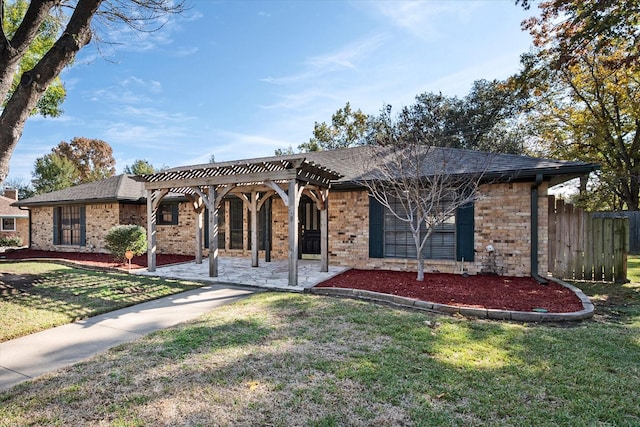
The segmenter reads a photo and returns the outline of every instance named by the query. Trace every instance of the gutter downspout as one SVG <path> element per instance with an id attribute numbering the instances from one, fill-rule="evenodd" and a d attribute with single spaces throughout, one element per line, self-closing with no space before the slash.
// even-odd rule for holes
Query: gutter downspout
<path id="1" fill-rule="evenodd" d="M 531 188 L 531 250 L 530 255 L 531 273 L 531 277 L 535 279 L 540 284 L 545 285 L 549 282 L 544 278 L 538 274 L 538 248 L 539 244 L 538 233 L 538 222 L 539 217 L 538 208 L 538 189 L 543 181 L 543 174 L 540 173 L 536 175 L 535 183 Z"/>

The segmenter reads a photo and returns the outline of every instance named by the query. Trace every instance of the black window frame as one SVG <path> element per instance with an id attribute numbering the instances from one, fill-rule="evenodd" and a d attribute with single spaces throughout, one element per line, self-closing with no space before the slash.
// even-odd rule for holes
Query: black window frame
<path id="1" fill-rule="evenodd" d="M 67 246 L 86 246 L 86 209 L 84 205 L 66 205 L 55 207 L 53 213 L 53 241 L 54 245 Z"/>
<path id="2" fill-rule="evenodd" d="M 455 215 L 455 261 L 474 261 L 475 255 L 474 245 L 475 233 L 475 214 L 474 203 L 471 202 L 463 206 L 457 207 Z M 386 258 L 385 253 L 385 233 L 384 229 L 385 215 L 386 208 L 378 201 L 373 197 L 369 195 L 369 258 Z"/>
<path id="3" fill-rule="evenodd" d="M 156 219 L 156 225 L 178 225 L 179 215 L 179 203 L 168 203 L 161 203 L 157 210 Z"/>

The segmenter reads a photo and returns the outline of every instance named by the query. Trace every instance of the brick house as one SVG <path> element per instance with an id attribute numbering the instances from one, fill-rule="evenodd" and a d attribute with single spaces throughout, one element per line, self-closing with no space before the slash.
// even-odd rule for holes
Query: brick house
<path id="1" fill-rule="evenodd" d="M 221 256 L 257 257 L 283 259 L 321 257 L 324 246 L 328 263 L 367 269 L 416 269 L 408 230 L 400 225 L 356 181 L 357 148 L 181 167 L 144 177 L 121 175 L 19 201 L 15 205 L 29 208 L 32 222 L 31 248 L 58 251 L 105 252 L 104 234 L 117 224 L 139 224 L 153 230 L 155 253 L 208 255 L 210 224 L 218 224 L 214 247 Z M 502 154 L 495 154 L 479 191 L 481 197 L 471 205 L 461 209 L 430 238 L 425 256 L 425 271 L 460 272 L 463 267 L 470 275 L 488 271 L 511 276 L 546 275 L 548 227 L 547 191 L 549 187 L 596 170 L 598 165 Z M 218 195 L 214 216 L 207 216 L 202 200 L 207 198 L 208 190 Z M 287 185 L 296 185 L 296 210 L 287 207 Z M 459 149 L 471 163 L 484 154 Z M 287 183 L 279 178 L 290 172 L 295 164 L 297 176 Z M 317 186 L 313 180 L 322 175 L 328 177 L 326 187 Z M 292 232 L 295 236 L 296 257 L 292 256 Z M 289 227 L 289 218 L 297 218 L 297 227 Z M 324 220 L 327 224 L 324 239 L 322 232 Z"/>
<path id="2" fill-rule="evenodd" d="M 16 237 L 20 239 L 23 245 L 29 245 L 29 214 L 27 210 L 23 210 L 15 206 L 11 205 L 18 200 L 18 193 L 17 189 L 9 188 L 5 188 L 3 193 L 0 197 L 0 238 L 12 238 Z"/>

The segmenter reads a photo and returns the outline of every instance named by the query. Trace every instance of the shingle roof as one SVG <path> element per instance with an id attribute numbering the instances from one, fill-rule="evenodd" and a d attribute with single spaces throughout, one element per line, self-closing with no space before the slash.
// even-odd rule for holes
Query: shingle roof
<path id="1" fill-rule="evenodd" d="M 598 164 L 556 160 L 517 155 L 488 153 L 448 148 L 430 148 L 434 154 L 448 157 L 447 172 L 455 174 L 483 172 L 488 179 L 498 178 L 510 180 L 533 179 L 538 174 L 542 174 L 554 185 L 595 170 L 599 169 Z M 144 183 L 134 180 L 132 175 L 119 175 L 106 179 L 36 196 L 16 202 L 14 206 L 58 205 L 68 203 L 114 202 L 119 201 L 143 202 L 145 197 Z M 363 146 L 336 150 L 293 154 L 214 163 L 217 168 L 240 164 L 273 162 L 303 158 L 320 166 L 336 172 L 343 176 L 332 185 L 335 187 L 347 187 L 356 185 L 358 179 L 362 177 L 363 163 L 371 152 L 371 146 Z M 213 163 L 168 169 L 168 171 L 177 171 L 189 169 L 210 168 Z M 425 168 L 424 173 L 430 174 Z"/>
<path id="2" fill-rule="evenodd" d="M 536 174 L 542 173 L 555 184 L 559 183 L 580 175 L 599 169 L 597 164 L 580 162 L 557 160 L 518 155 L 481 152 L 451 148 L 429 147 L 431 151 L 449 159 L 446 172 L 454 174 L 474 173 L 483 172 L 488 179 L 498 178 L 513 179 L 526 179 L 535 178 Z M 362 177 L 363 163 L 375 148 L 371 146 L 360 146 L 356 147 L 327 151 L 321 151 L 241 160 L 245 163 L 275 161 L 281 159 L 294 159 L 303 157 L 307 160 L 343 175 L 333 186 L 347 185 L 352 184 Z M 224 166 L 231 165 L 238 162 L 216 162 L 215 166 Z M 205 167 L 208 165 L 194 165 L 189 168 Z M 424 174 L 429 174 L 429 170 L 424 170 Z M 385 150 L 381 146 L 377 150 Z"/>
<path id="3" fill-rule="evenodd" d="M 143 200 L 144 196 L 144 184 L 133 180 L 131 175 L 123 174 L 101 180 L 35 196 L 15 202 L 14 206 L 58 205 L 68 203 L 114 202 L 137 202 Z"/>
<path id="4" fill-rule="evenodd" d="M 11 206 L 12 203 L 16 202 L 15 199 L 8 198 L 0 195 L 0 217 L 10 218 L 13 217 L 28 217 L 28 212 L 20 209 L 15 206 Z"/>

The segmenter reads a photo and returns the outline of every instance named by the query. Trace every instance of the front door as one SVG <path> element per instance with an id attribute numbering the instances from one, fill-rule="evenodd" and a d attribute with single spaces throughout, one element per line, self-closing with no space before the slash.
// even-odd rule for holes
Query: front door
<path id="1" fill-rule="evenodd" d="M 320 225 L 320 212 L 317 208 L 315 203 L 307 196 L 303 196 L 300 201 L 299 209 L 300 249 L 300 257 L 308 259 L 318 258 L 321 252 Z"/>

